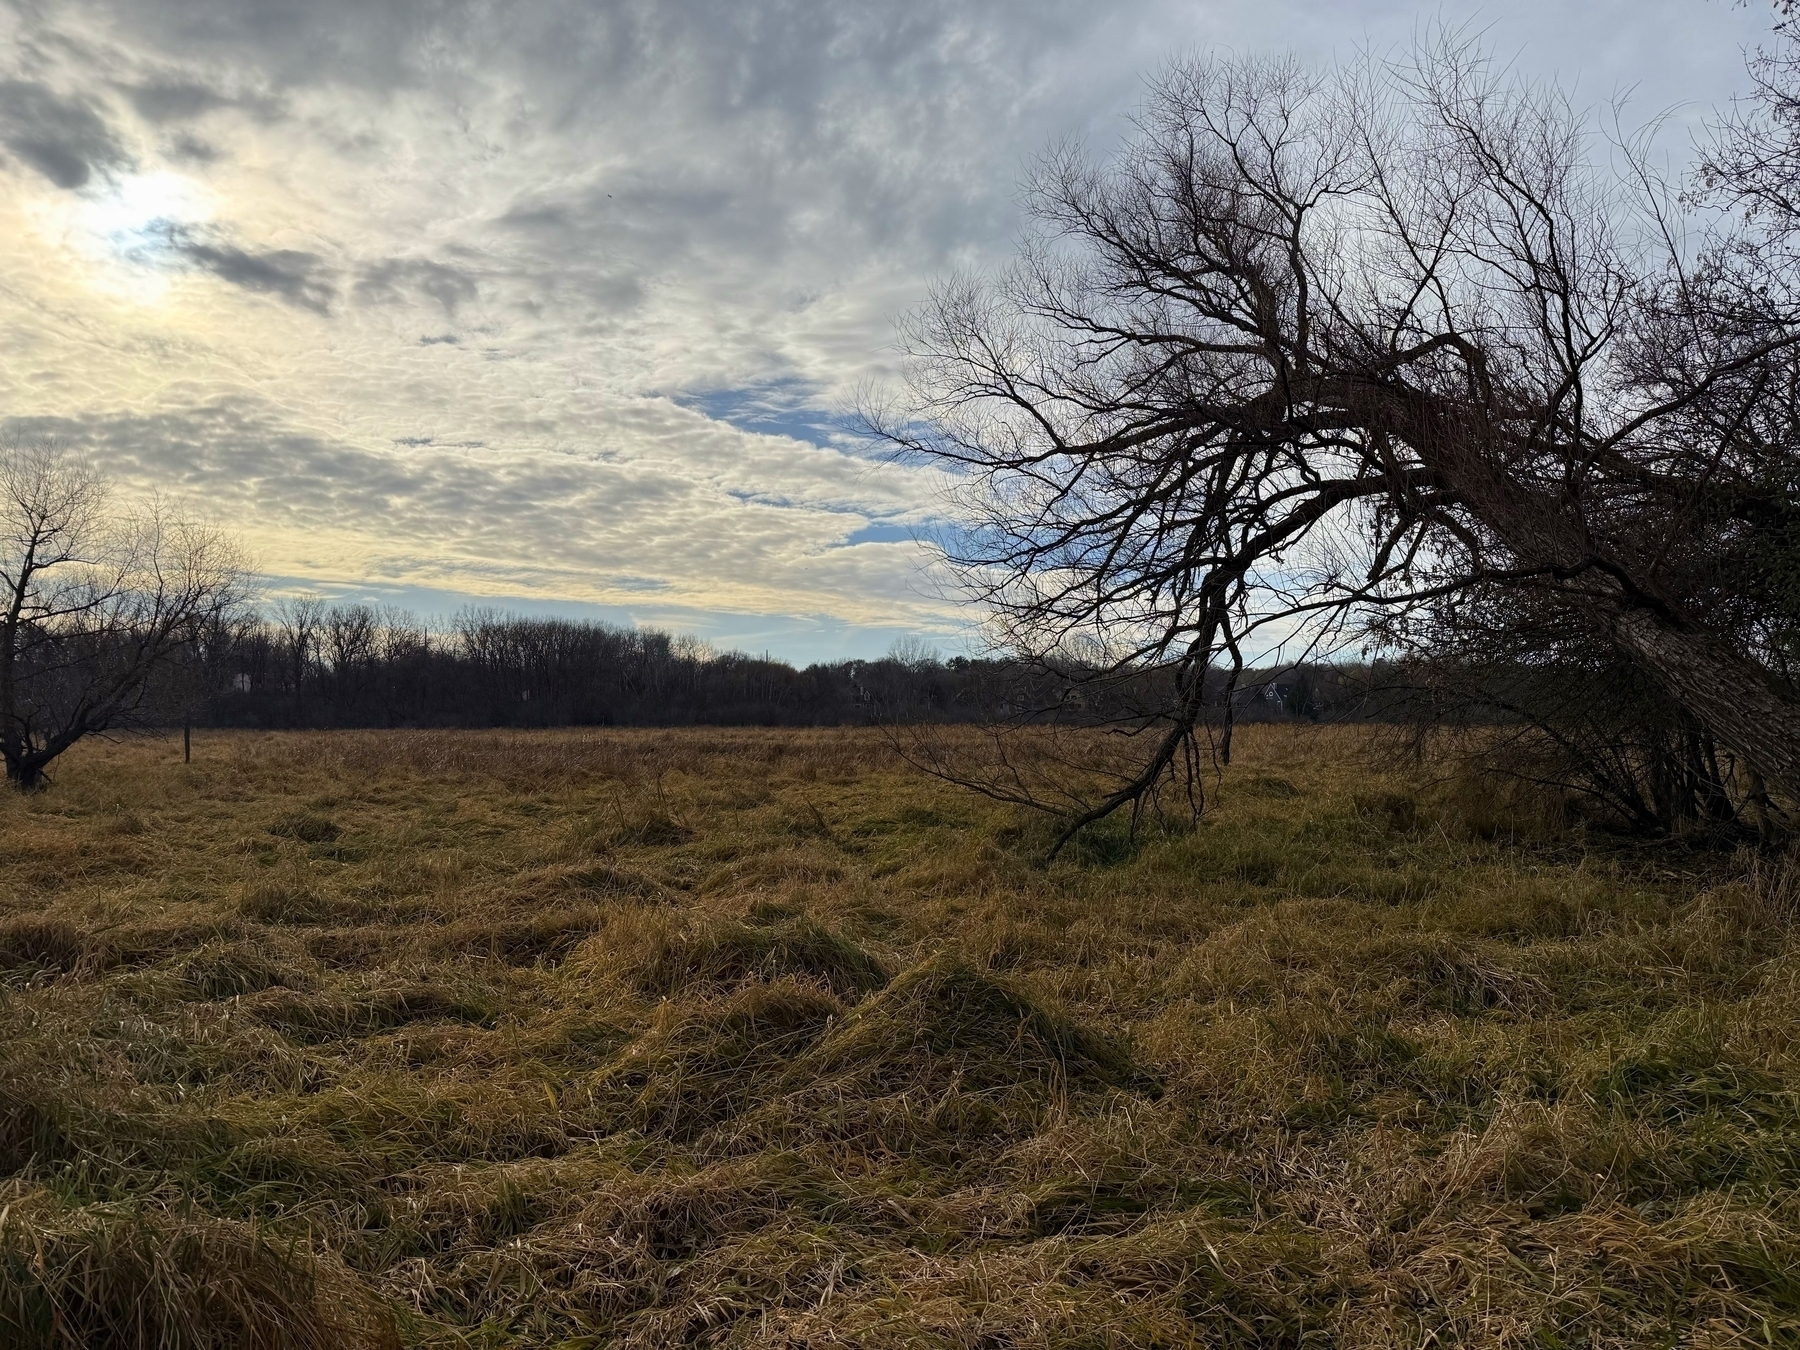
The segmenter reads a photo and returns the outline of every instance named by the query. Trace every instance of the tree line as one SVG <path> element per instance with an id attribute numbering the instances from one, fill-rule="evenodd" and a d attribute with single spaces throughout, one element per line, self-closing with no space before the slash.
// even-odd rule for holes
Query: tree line
<path id="1" fill-rule="evenodd" d="M 992 722 L 1044 707 L 1046 690 L 1032 684 L 1042 673 L 1003 658 L 941 657 L 913 643 L 882 658 L 796 665 L 733 651 L 717 652 L 692 637 L 589 620 L 523 615 L 471 607 L 435 627 L 400 609 L 299 598 L 219 620 L 199 637 L 188 665 L 169 667 L 152 702 L 164 724 L 180 719 L 215 727 L 501 727 L 727 725 L 812 726 L 907 722 Z M 1251 720 L 1343 718 L 1381 715 L 1366 678 L 1350 668 L 1320 666 L 1270 671 L 1238 692 L 1238 717 Z M 1065 723 L 1095 721 L 1095 708 L 1069 706 L 1052 715 Z"/>
<path id="2" fill-rule="evenodd" d="M 198 646 L 190 682 L 193 717 L 207 725 L 268 727 L 499 726 L 523 727 L 698 724 L 835 725 L 869 721 L 902 704 L 922 715 L 947 719 L 980 718 L 983 663 L 900 658 L 795 666 L 737 652 L 716 652 L 692 637 L 595 621 L 465 609 L 447 623 L 432 627 L 409 613 L 355 603 L 332 605 L 300 598 L 221 626 Z"/>

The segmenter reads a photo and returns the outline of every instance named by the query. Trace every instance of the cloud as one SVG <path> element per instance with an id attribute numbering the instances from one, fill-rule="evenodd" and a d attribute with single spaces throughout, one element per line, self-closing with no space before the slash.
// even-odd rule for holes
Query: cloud
<path id="1" fill-rule="evenodd" d="M 235 100 L 215 89 L 198 83 L 157 81 L 130 87 L 126 91 L 127 97 L 140 116 L 154 124 L 191 120 L 215 109 L 232 106 Z"/>
<path id="2" fill-rule="evenodd" d="M 411 295 L 423 296 L 439 305 L 447 316 L 454 317 L 459 306 L 479 298 L 479 288 L 475 279 L 462 270 L 439 262 L 420 259 L 387 258 L 360 267 L 354 289 L 355 298 L 360 302 L 370 304 L 392 303 Z"/>
<path id="3" fill-rule="evenodd" d="M 114 132 L 89 100 L 62 96 L 42 84 L 19 80 L 0 81 L 0 142 L 19 159 L 42 174 L 59 188 L 72 190 L 86 186 L 96 173 L 128 167 L 133 160 Z"/>
<path id="4" fill-rule="evenodd" d="M 161 413 L 9 419 L 0 430 L 60 439 L 89 453 L 103 469 L 132 488 L 158 488 L 188 497 L 244 532 L 265 569 L 327 581 L 377 577 L 413 585 L 456 585 L 466 592 L 602 600 L 651 592 L 689 605 L 765 615 L 792 612 L 796 594 L 810 597 L 802 609 L 860 623 L 928 620 L 934 606 L 894 582 L 895 566 L 910 570 L 924 555 L 895 545 L 838 547 L 868 522 L 852 503 L 874 498 L 890 516 L 917 505 L 917 485 L 904 479 L 870 484 L 841 454 L 816 448 L 797 461 L 732 429 L 707 430 L 700 416 L 664 403 L 656 439 L 669 446 L 711 441 L 705 455 L 684 459 L 654 453 L 614 458 L 483 445 L 478 438 L 410 433 L 378 446 L 295 425 L 290 414 L 266 401 L 235 395 Z M 766 500 L 748 498 L 752 483 L 772 488 Z"/>
<path id="5" fill-rule="evenodd" d="M 1015 247 L 1021 166 L 1059 136 L 1114 145 L 1149 73 L 1171 53 L 1219 44 L 1248 52 L 1300 45 L 1311 59 L 1408 40 L 1417 6 L 1389 0 L 985 0 L 876 5 L 849 0 L 324 0 L 0 0 L 0 152 L 32 169 L 0 205 L 0 416 L 53 419 L 136 485 L 164 484 L 218 505 L 287 576 L 376 578 L 478 594 L 615 601 L 651 581 L 663 613 L 764 615 L 732 632 L 795 633 L 819 617 L 875 631 L 955 623 L 955 607 L 920 597 L 921 535 L 941 509 L 937 479 L 856 454 L 831 416 L 858 384 L 894 377 L 893 323 L 946 271 L 1000 265 Z M 1589 96 L 1638 80 L 1644 107 L 1720 101 L 1742 80 L 1741 49 L 1767 32 L 1767 13 L 1684 0 L 1520 0 L 1493 19 L 1492 40 L 1534 73 L 1582 74 Z M 1453 23 L 1478 0 L 1444 0 Z M 137 173 L 138 191 L 102 191 Z"/>
<path id="6" fill-rule="evenodd" d="M 178 132 L 163 145 L 162 152 L 166 159 L 179 164 L 204 166 L 218 161 L 222 156 L 218 148 L 210 143 L 187 132 Z"/>
<path id="7" fill-rule="evenodd" d="M 282 249 L 254 252 L 223 241 L 212 241 L 192 227 L 169 225 L 165 234 L 169 251 L 189 264 L 249 292 L 269 295 L 293 306 L 325 315 L 329 313 L 337 292 L 328 268 L 319 255 L 306 251 Z"/>
<path id="8" fill-rule="evenodd" d="M 192 122 L 216 114 L 243 113 L 264 126 L 279 119 L 286 112 L 282 99 L 257 86 L 258 74 L 241 66 L 217 70 L 158 61 L 136 78 L 116 85 L 139 118 L 157 128 Z"/>

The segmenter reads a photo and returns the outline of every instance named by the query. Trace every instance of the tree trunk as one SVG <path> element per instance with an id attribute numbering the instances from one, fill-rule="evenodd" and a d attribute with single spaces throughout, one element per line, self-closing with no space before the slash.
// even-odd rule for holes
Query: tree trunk
<path id="1" fill-rule="evenodd" d="M 44 787 L 43 764 L 34 757 L 14 758 L 9 756 L 6 760 L 6 777 L 10 785 L 22 792 L 35 791 Z"/>
<path id="2" fill-rule="evenodd" d="M 1709 641 L 1705 635 L 1673 625 L 1642 609 L 1629 609 L 1614 619 L 1613 631 L 1620 644 L 1663 682 L 1669 693 L 1721 743 L 1736 751 L 1768 780 L 1800 797 L 1800 704 L 1778 692 L 1760 666 Z"/>

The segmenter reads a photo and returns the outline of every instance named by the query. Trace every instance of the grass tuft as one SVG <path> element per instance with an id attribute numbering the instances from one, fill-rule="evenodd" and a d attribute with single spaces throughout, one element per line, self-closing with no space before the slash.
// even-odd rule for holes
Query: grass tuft
<path id="1" fill-rule="evenodd" d="M 497 1015 L 496 1004 L 475 994 L 428 983 L 350 994 L 332 991 L 306 992 L 295 989 L 269 989 L 243 1002 L 244 1011 L 258 1022 L 302 1043 L 371 1035 L 420 1021 L 449 1020 L 479 1025 L 491 1023 Z"/>
<path id="2" fill-rule="evenodd" d="M 687 1141 L 732 1118 L 774 1090 L 782 1070 L 825 1033 L 832 1022 L 843 1014 L 843 1005 L 828 994 L 788 979 L 770 984 L 753 984 L 730 995 L 693 1004 L 663 1004 L 650 1028 L 596 1078 L 594 1092 L 610 1106 L 609 1118 L 619 1126 L 676 1140 Z"/>
<path id="3" fill-rule="evenodd" d="M 277 987 L 306 988 L 310 983 L 305 974 L 279 958 L 255 946 L 240 941 L 203 946 L 180 962 L 179 971 L 193 998 L 201 1000 L 228 999 Z"/>
<path id="4" fill-rule="evenodd" d="M 275 881 L 262 881 L 248 889 L 238 903 L 239 914 L 254 922 L 275 925 L 308 925 L 328 923 L 341 915 L 343 906 L 305 886 Z"/>
<path id="5" fill-rule="evenodd" d="M 0 969 L 29 968 L 53 972 L 72 972 L 90 950 L 82 932 L 66 919 L 47 915 L 27 913 L 0 919 Z"/>
<path id="6" fill-rule="evenodd" d="M 23 1350 L 63 1350 L 73 1346 L 144 1350 L 207 1348 L 242 1350 L 381 1350 L 399 1343 L 391 1324 L 348 1279 L 291 1242 L 274 1241 L 248 1226 L 172 1209 L 134 1205 L 67 1210 L 43 1190 L 14 1191 L 0 1216 L 0 1326 L 5 1345 Z"/>
<path id="7" fill-rule="evenodd" d="M 752 915 L 748 922 L 714 917 L 686 921 L 662 911 L 641 911 L 620 917 L 600 940 L 603 949 L 596 963 L 599 970 L 615 973 L 644 993 L 665 997 L 689 991 L 731 987 L 753 980 L 773 980 L 785 976 L 815 981 L 839 997 L 853 999 L 885 985 L 889 974 L 879 959 L 832 928 L 806 915 Z"/>
<path id="8" fill-rule="evenodd" d="M 310 811 L 295 811 L 284 814 L 271 823 L 268 831 L 271 835 L 310 844 L 333 842 L 339 838 L 341 833 L 340 827 L 327 817 Z"/>

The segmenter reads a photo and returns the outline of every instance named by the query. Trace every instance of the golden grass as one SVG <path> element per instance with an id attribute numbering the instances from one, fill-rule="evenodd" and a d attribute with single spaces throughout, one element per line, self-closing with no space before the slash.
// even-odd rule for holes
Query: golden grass
<path id="1" fill-rule="evenodd" d="M 1199 828 L 1129 835 L 1109 823 L 1041 869 L 1045 826 L 907 771 L 874 733 L 746 731 L 201 735 L 189 767 L 168 741 L 82 745 L 43 795 L 0 799 L 0 1345 L 23 1347 L 837 1345 L 975 1347 L 1776 1345 L 1800 1343 L 1800 876 L 1778 859 L 1718 857 L 1554 833 L 1550 813 L 1378 767 L 1355 730 L 1248 728 Z"/>

